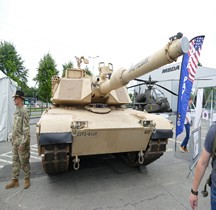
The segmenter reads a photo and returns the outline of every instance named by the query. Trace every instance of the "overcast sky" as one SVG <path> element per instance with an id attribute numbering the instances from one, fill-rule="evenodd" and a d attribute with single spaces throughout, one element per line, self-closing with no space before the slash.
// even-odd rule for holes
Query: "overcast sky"
<path id="1" fill-rule="evenodd" d="M 214 26 L 216 18 L 216 0 L 183 0 L 179 1 L 173 0 L 153 0 L 149 1 L 139 0 L 57 0 L 0 0 L 0 40 L 8 41 L 14 44 L 18 52 L 24 61 L 25 66 L 29 71 L 29 78 L 28 85 L 33 87 L 36 83 L 31 80 L 36 74 L 40 59 L 42 59 L 45 54 L 50 53 L 56 62 L 58 70 L 62 72 L 62 64 L 72 61 L 75 65 L 75 60 L 74 56 L 81 56 L 90 57 L 100 56 L 94 60 L 95 74 L 97 70 L 97 64 L 101 61 L 113 63 L 114 70 L 123 67 L 127 68 L 145 58 L 165 45 L 169 37 L 181 31 L 189 40 L 198 35 L 205 35 L 205 38 L 201 54 L 200 61 L 204 66 L 216 69 L 216 27 Z M 92 69 L 93 65 L 93 59 L 89 59 L 90 61 L 89 68 Z"/>

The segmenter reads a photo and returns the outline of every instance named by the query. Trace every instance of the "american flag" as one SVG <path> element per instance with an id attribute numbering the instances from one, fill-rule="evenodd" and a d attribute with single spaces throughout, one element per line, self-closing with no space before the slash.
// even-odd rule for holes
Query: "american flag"
<path id="1" fill-rule="evenodd" d="M 190 47 L 188 53 L 184 54 L 182 61 L 181 68 L 179 84 L 177 112 L 176 123 L 176 137 L 183 132 L 184 126 L 184 122 L 185 120 L 188 103 L 190 97 L 194 79 L 195 79 L 195 75 L 197 70 L 197 68 L 199 61 L 200 54 L 204 40 L 204 35 L 200 36 L 198 36 L 193 38 L 190 42 Z"/>
<path id="2" fill-rule="evenodd" d="M 199 62 L 200 52 L 201 51 L 204 39 L 204 36 L 199 36 L 192 40 L 191 39 L 189 51 L 188 52 L 189 60 L 187 68 L 188 70 L 189 76 L 188 74 L 188 79 L 192 81 L 193 82 L 195 78 L 196 70 L 197 72 L 197 67 Z"/>

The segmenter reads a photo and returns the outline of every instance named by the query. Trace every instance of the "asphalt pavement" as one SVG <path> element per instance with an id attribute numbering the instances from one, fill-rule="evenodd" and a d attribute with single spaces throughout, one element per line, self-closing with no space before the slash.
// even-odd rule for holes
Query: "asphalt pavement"
<path id="1" fill-rule="evenodd" d="M 37 154 L 37 149 L 35 129 L 35 125 L 32 120 L 31 131 L 31 187 L 25 191 L 23 188 L 23 173 L 20 174 L 20 187 L 13 189 L 5 190 L 5 186 L 10 179 L 11 173 L 11 165 L 12 159 L 11 146 L 10 142 L 4 142 L 0 143 L 0 201 L 1 205 L 0 209 L 38 209 L 64 209 L 87 210 L 131 210 L 142 209 L 177 210 L 190 209 L 189 202 L 189 195 L 194 172 L 189 170 L 189 161 L 191 153 L 183 153 L 179 151 L 178 147 L 184 136 L 184 132 L 177 141 L 177 148 L 175 148 L 175 139 L 169 139 L 167 150 L 163 156 L 146 167 L 141 167 L 137 169 L 131 168 L 121 161 L 113 156 L 98 156 L 86 157 L 81 160 L 81 167 L 78 171 L 70 170 L 66 173 L 55 176 L 47 176 L 43 169 L 40 158 Z M 199 194 L 199 205 L 197 209 L 210 209 L 209 198 L 204 198 Z M 204 123 L 202 127 L 202 145 L 204 140 L 206 132 L 208 128 L 208 124 Z M 210 172 L 211 167 L 209 166 L 199 189 L 200 192 L 203 188 L 205 180 Z"/>

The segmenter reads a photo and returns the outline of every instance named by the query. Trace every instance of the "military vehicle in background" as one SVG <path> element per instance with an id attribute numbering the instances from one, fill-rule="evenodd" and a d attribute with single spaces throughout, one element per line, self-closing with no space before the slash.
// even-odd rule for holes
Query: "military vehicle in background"
<path id="1" fill-rule="evenodd" d="M 78 68 L 66 69 L 65 78 L 53 77 L 52 84 L 52 107 L 44 111 L 39 121 L 36 126 L 36 131 L 39 155 L 42 156 L 42 161 L 45 172 L 50 175 L 65 172 L 69 169 L 69 163 L 72 163 L 74 170 L 79 170 L 83 156 L 106 154 L 119 154 L 130 166 L 135 167 L 141 165 L 146 165 L 161 157 L 166 150 L 166 146 L 169 138 L 173 137 L 173 127 L 172 122 L 158 115 L 136 110 L 130 108 L 126 108 L 126 104 L 131 103 L 131 101 L 125 86 L 132 80 L 164 65 L 173 62 L 180 56 L 188 51 L 189 47 L 189 43 L 187 37 L 182 37 L 174 36 L 163 48 L 140 62 L 128 70 L 123 68 L 113 71 L 111 64 L 106 65 L 100 62 L 99 71 L 99 76 L 95 77 L 91 77 L 87 75 L 85 70 L 81 68 L 81 62 L 88 63 L 87 59 L 83 57 L 77 58 Z"/>
<path id="2" fill-rule="evenodd" d="M 135 80 L 140 82 L 140 83 L 126 88 L 129 88 L 127 89 L 138 87 L 139 90 L 135 89 L 134 90 L 134 95 L 133 108 L 139 110 L 143 111 L 145 110 L 149 113 L 157 113 L 172 112 L 172 110 L 168 101 L 163 92 L 159 89 L 154 86 L 157 86 L 171 93 L 172 94 L 177 96 L 177 94 L 170 90 L 156 83 L 160 82 L 152 79 L 150 75 L 148 80 L 139 79 L 135 79 Z M 141 93 L 140 87 L 146 85 L 148 89 L 146 89 Z M 163 82 L 166 81 L 171 81 L 169 80 L 163 80 Z"/>

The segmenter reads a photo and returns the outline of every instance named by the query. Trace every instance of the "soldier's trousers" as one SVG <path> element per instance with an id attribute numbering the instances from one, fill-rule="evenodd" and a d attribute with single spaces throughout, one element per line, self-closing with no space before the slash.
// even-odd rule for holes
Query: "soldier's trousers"
<path id="1" fill-rule="evenodd" d="M 18 179 L 20 171 L 20 168 L 22 168 L 24 172 L 24 179 L 30 179 L 30 161 L 29 163 L 30 155 L 30 146 L 26 147 L 24 151 L 20 151 L 18 145 L 13 144 L 13 151 L 12 149 L 13 155 L 12 172 L 12 178 L 14 179 Z"/>

